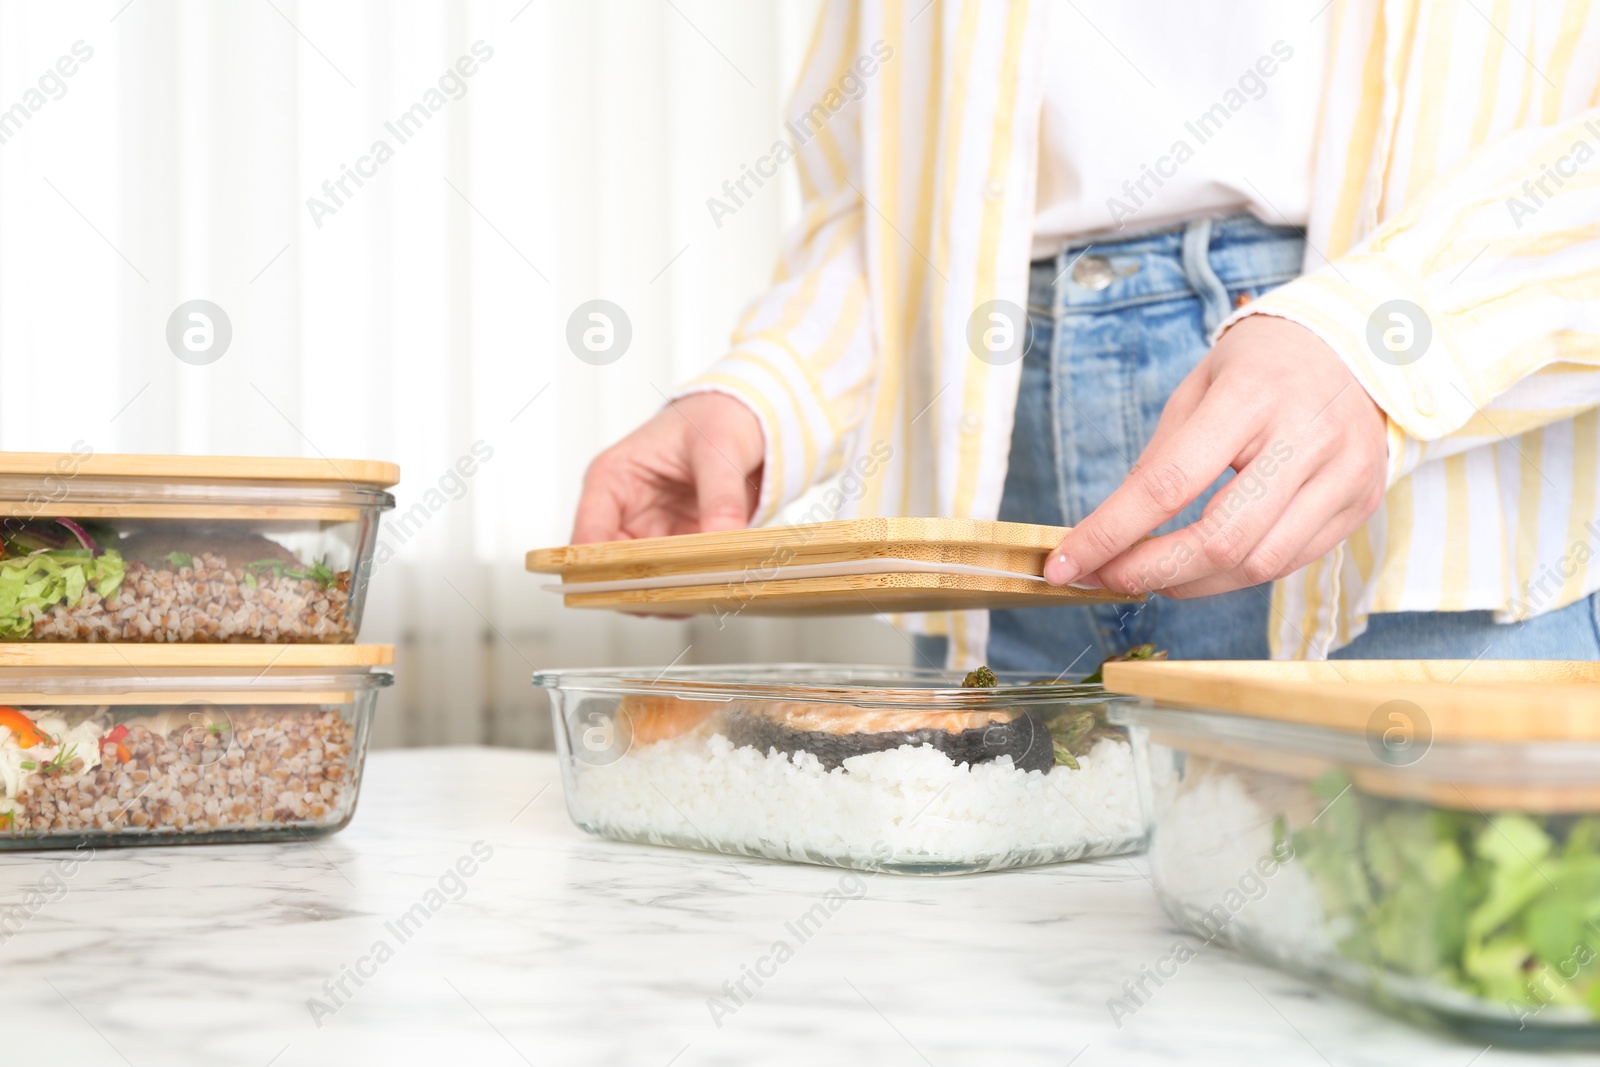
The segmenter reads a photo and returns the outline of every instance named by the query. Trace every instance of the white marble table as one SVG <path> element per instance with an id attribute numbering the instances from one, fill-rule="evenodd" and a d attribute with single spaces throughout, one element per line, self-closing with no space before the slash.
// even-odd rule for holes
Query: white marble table
<path id="1" fill-rule="evenodd" d="M 0 916 L 43 885 L 20 928 L 0 931 L 0 1064 L 113 1065 L 597 1064 L 649 1067 L 809 1063 L 893 1065 L 1127 1065 L 1169 1063 L 1448 1066 L 1551 1062 L 1430 1036 L 1209 947 L 1118 1028 L 1106 1001 L 1179 938 L 1159 911 L 1138 860 L 1109 861 L 952 879 L 865 878 L 859 893 L 847 872 L 615 844 L 586 837 L 567 821 L 553 756 L 482 748 L 383 752 L 372 757 L 359 812 L 346 832 L 311 843 L 101 851 L 56 881 L 61 853 L 0 854 Z M 759 987 L 744 1005 L 714 1021 L 707 1001 L 768 951 L 830 889 L 850 898 Z M 475 844 L 481 857 L 470 877 L 449 874 Z M 421 902 L 403 942 L 388 925 Z M 371 955 L 382 940 L 393 956 Z"/>

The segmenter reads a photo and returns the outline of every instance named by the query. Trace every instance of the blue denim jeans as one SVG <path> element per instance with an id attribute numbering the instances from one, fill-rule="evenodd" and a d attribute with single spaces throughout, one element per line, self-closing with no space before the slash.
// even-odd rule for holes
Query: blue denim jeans
<path id="1" fill-rule="evenodd" d="M 1024 361 L 1008 470 L 999 516 L 1002 520 L 1064 526 L 1078 524 L 1121 484 L 1153 433 L 1167 398 L 1207 352 L 1209 333 L 1237 306 L 1298 275 L 1304 247 L 1300 231 L 1268 226 L 1246 214 L 1197 221 L 1151 234 L 1066 248 L 1057 258 L 1032 264 L 1028 317 L 1029 345 Z M 1132 645 L 1153 642 L 1176 659 L 1267 659 L 1271 586 L 1264 585 L 1210 597 L 1182 600 L 1153 596 L 1144 603 L 994 611 L 987 660 L 992 667 L 1051 674 L 1085 670 Z M 1594 597 L 1521 624 L 1498 625 L 1489 612 L 1374 614 L 1365 633 L 1334 658 L 1600 658 L 1600 626 Z M 1232 475 L 1227 472 L 1156 534 L 1170 532 L 1196 522 L 1209 499 Z M 918 661 L 943 666 L 944 638 L 919 638 Z"/>

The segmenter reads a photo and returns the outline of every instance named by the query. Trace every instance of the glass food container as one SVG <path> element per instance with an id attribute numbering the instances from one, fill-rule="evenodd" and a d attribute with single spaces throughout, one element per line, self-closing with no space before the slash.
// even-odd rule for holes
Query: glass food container
<path id="1" fill-rule="evenodd" d="M 377 690 L 392 682 L 392 674 L 372 668 L 393 663 L 393 646 L 205 646 L 13 645 L 0 648 L 0 850 L 286 840 L 331 833 L 346 825 L 354 812 Z"/>
<path id="2" fill-rule="evenodd" d="M 549 690 L 569 814 L 587 832 L 620 840 L 909 874 L 955 874 L 1137 851 L 1145 839 L 1129 744 L 1123 731 L 1105 722 L 1106 694 L 1098 684 L 1028 684 L 1032 679 L 1001 675 L 995 688 L 963 688 L 936 671 L 875 667 L 781 665 L 537 672 L 534 685 Z"/>
<path id="3" fill-rule="evenodd" d="M 1107 688 L 1144 699 L 1114 706 L 1110 718 L 1130 729 L 1145 806 L 1151 814 L 1150 864 L 1166 912 L 1197 936 L 1238 948 L 1272 964 L 1361 997 L 1391 1012 L 1492 1044 L 1600 1045 L 1600 664 L 1558 662 L 1344 661 L 1320 663 L 1184 663 L 1107 665 Z"/>
<path id="4" fill-rule="evenodd" d="M 349 460 L 105 455 L 83 448 L 67 454 L 0 453 L 0 641 L 212 643 L 352 643 L 356 641 L 382 513 L 395 505 L 386 489 L 398 481 L 398 468 L 388 463 Z"/>

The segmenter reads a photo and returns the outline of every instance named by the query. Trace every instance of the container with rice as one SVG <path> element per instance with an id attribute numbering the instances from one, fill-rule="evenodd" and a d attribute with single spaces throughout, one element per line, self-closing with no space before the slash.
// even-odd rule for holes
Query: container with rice
<path id="1" fill-rule="evenodd" d="M 569 813 L 584 830 L 613 839 L 909 874 L 955 874 L 1129 852 L 1143 847 L 1144 829 L 1126 734 L 1106 721 L 1107 695 L 1098 683 L 1049 681 L 979 672 L 960 680 L 930 671 L 883 667 L 781 665 L 539 672 L 534 683 L 550 693 Z"/>

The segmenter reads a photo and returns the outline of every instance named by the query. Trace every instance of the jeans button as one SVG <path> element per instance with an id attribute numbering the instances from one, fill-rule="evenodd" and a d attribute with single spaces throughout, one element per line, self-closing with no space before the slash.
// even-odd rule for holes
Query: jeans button
<path id="1" fill-rule="evenodd" d="M 1115 272 L 1107 259 L 1099 256 L 1081 256 L 1072 269 L 1072 277 L 1075 283 L 1084 288 L 1094 291 L 1102 290 L 1108 287 L 1115 278 Z"/>

